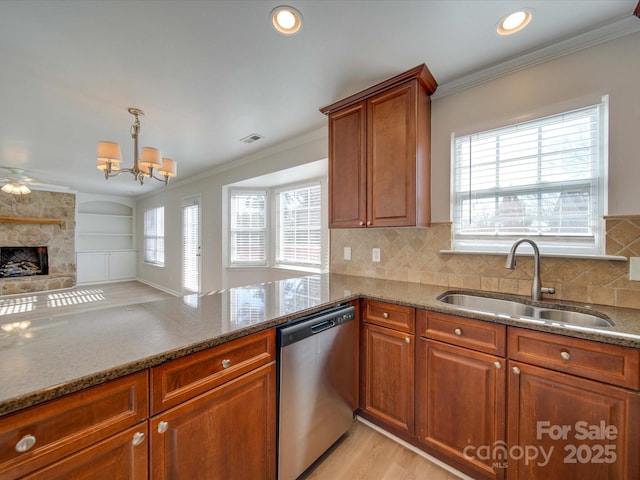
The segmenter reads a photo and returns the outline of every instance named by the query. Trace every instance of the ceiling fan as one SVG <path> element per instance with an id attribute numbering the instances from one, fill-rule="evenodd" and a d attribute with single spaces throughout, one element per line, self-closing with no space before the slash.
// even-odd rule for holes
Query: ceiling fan
<path id="1" fill-rule="evenodd" d="M 0 166 L 0 170 L 3 170 L 7 172 L 0 179 L 0 183 L 5 183 L 0 189 L 1 190 L 6 193 L 20 195 L 28 194 L 32 191 L 30 187 L 41 190 L 59 191 L 64 190 L 68 190 L 68 187 L 43 183 L 37 181 L 26 174 L 24 169 L 20 168 Z"/>

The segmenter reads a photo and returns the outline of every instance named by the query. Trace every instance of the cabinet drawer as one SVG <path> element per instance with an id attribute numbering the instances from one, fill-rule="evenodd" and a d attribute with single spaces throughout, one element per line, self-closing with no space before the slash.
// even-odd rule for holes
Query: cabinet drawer
<path id="1" fill-rule="evenodd" d="M 0 418 L 0 479 L 20 477 L 66 456 L 148 418 L 148 371 L 144 371 L 53 400 L 4 417 Z M 30 442 L 33 446 L 20 453 L 17 448 L 28 446 Z"/>
<path id="2" fill-rule="evenodd" d="M 256 368 L 272 361 L 275 357 L 275 329 L 265 331 L 225 343 L 212 348 L 177 359 L 151 369 L 151 395 L 152 413 L 155 414 L 180 403 Z"/>
<path id="3" fill-rule="evenodd" d="M 418 310 L 418 334 L 423 337 L 440 341 L 455 345 L 460 346 L 487 353 L 502 356 L 506 356 L 506 326 L 482 321 L 464 318 L 422 310 Z"/>
<path id="4" fill-rule="evenodd" d="M 408 333 L 415 333 L 415 310 L 411 307 L 404 306 L 368 300 L 363 301 L 363 321 L 390 328 Z"/>
<path id="5" fill-rule="evenodd" d="M 514 327 L 509 327 L 508 336 L 508 346 L 509 358 L 567 373 L 616 385 L 634 389 L 640 389 L 640 350 L 587 340 L 522 329 Z"/>

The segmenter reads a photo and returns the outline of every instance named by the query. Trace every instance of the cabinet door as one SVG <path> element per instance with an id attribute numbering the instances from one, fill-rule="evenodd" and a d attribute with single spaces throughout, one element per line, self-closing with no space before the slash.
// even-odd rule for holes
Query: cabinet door
<path id="1" fill-rule="evenodd" d="M 272 362 L 154 417 L 150 421 L 150 463 L 151 477 L 155 480 L 169 479 L 176 480 L 227 480 L 231 479 L 272 480 L 275 476 L 275 428 L 276 420 L 275 363 Z"/>
<path id="2" fill-rule="evenodd" d="M 354 227 L 363 226 L 366 219 L 366 113 L 364 101 L 329 115 L 329 170 L 328 174 L 329 196 L 329 227 Z"/>
<path id="3" fill-rule="evenodd" d="M 361 352 L 362 356 L 361 367 L 361 407 L 365 415 L 381 421 L 387 425 L 400 431 L 413 435 L 414 428 L 414 335 L 409 334 L 374 325 L 363 323 L 361 333 Z"/>
<path id="4" fill-rule="evenodd" d="M 509 361 L 508 451 L 508 479 L 536 479 L 540 478 L 567 479 L 639 479 L 640 473 L 640 394 L 627 390 L 517 362 Z M 524 452 L 527 456 L 519 459 L 519 452 Z"/>
<path id="5" fill-rule="evenodd" d="M 411 81 L 375 96 L 368 100 L 367 109 L 367 150 L 368 154 L 367 175 L 367 220 L 373 226 L 416 226 L 416 157 L 417 81 Z"/>
<path id="6" fill-rule="evenodd" d="M 49 466 L 23 478 L 37 480 L 147 480 L 148 472 L 147 422 L 145 422 L 135 427 L 131 428 Z"/>
<path id="7" fill-rule="evenodd" d="M 76 263 L 77 283 L 82 284 L 104 282 L 108 280 L 108 255 L 104 252 L 82 252 L 76 254 Z"/>
<path id="8" fill-rule="evenodd" d="M 135 250 L 130 252 L 109 252 L 109 280 L 123 280 L 136 278 L 136 254 Z"/>
<path id="9" fill-rule="evenodd" d="M 430 340 L 418 340 L 416 424 L 417 436 L 420 442 L 444 454 L 449 458 L 467 465 L 473 473 L 492 478 L 504 478 L 504 468 L 482 453 L 487 447 L 493 449 L 500 442 L 504 446 L 506 406 L 506 387 L 505 360 L 498 357 Z"/>

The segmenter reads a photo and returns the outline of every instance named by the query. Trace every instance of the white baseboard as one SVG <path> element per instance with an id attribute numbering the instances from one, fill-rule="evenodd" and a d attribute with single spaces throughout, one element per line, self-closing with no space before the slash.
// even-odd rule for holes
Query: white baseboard
<path id="1" fill-rule="evenodd" d="M 172 290 L 144 279 L 138 278 L 134 279 L 141 283 L 145 284 L 149 286 L 162 291 L 169 294 L 179 297 L 183 296 L 183 294 Z"/>

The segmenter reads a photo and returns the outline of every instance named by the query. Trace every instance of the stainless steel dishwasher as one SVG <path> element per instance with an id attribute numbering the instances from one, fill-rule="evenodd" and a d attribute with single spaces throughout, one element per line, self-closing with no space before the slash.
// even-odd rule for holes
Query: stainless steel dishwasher
<path id="1" fill-rule="evenodd" d="M 355 391 L 355 368 L 354 345 L 355 337 L 354 306 L 338 306 L 278 328 L 279 365 L 278 374 L 279 389 L 278 452 L 278 480 L 294 480 L 301 474 L 349 429 L 353 422 L 353 402 Z"/>

